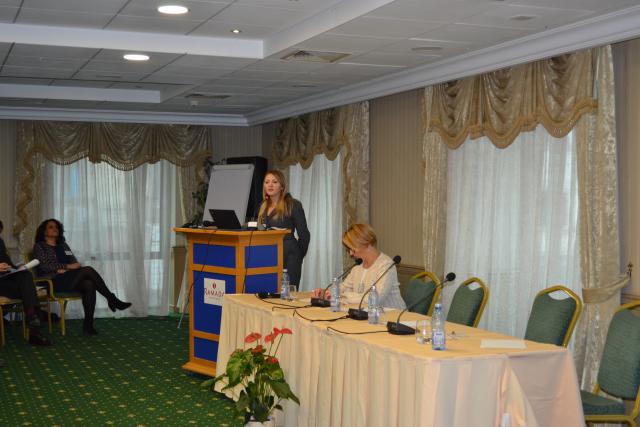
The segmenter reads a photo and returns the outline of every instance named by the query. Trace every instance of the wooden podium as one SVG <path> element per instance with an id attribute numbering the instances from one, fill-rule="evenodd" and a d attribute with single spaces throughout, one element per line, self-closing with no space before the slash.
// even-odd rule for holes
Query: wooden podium
<path id="1" fill-rule="evenodd" d="M 176 232 L 185 234 L 188 242 L 189 329 L 189 360 L 183 367 L 183 369 L 214 377 L 217 357 L 222 307 L 223 294 L 269 292 L 278 292 L 282 272 L 283 258 L 283 238 L 290 230 L 250 231 L 230 231 L 182 228 L 173 228 Z"/>

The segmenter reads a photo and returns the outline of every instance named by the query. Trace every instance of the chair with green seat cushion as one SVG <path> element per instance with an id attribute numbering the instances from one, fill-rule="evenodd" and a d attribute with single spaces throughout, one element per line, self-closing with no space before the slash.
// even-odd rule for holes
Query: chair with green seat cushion
<path id="1" fill-rule="evenodd" d="M 534 301 L 528 322 L 524 339 L 533 341 L 552 344 L 560 346 L 567 346 L 571 337 L 572 333 L 582 309 L 582 303 L 579 297 L 571 290 L 563 286 L 558 285 L 543 290 L 538 293 Z M 564 293 L 565 299 L 557 299 L 552 297 L 551 294 L 560 291 L 561 296 Z"/>
<path id="2" fill-rule="evenodd" d="M 447 317 L 447 321 L 468 326 L 477 327 L 485 307 L 488 297 L 489 291 L 485 284 L 478 278 L 473 277 L 464 281 L 457 289 L 452 300 Z"/>
<path id="3" fill-rule="evenodd" d="M 427 315 L 431 315 L 434 306 L 439 297 L 441 289 L 439 279 L 431 272 L 425 271 L 412 276 L 408 282 L 401 285 L 400 288 L 401 295 L 409 311 Z M 425 278 L 431 279 L 428 282 Z"/>
<path id="4" fill-rule="evenodd" d="M 610 323 L 597 377 L 598 382 L 594 388 L 593 392 L 581 391 L 582 402 L 585 419 L 588 423 L 625 423 L 631 426 L 636 426 L 635 419 L 638 415 L 640 407 L 640 395 L 639 391 L 640 379 L 640 317 L 631 310 L 640 305 L 640 300 L 623 306 L 618 309 Z M 597 394 L 602 391 L 615 398 L 636 401 L 630 414 L 625 414 L 625 408 L 622 402 Z"/>
<path id="5" fill-rule="evenodd" d="M 38 277 L 33 270 L 29 270 L 32 272 L 34 283 L 37 287 L 44 287 L 47 291 L 45 298 L 41 300 L 47 302 L 49 333 L 52 329 L 50 302 L 54 301 L 58 303 L 60 307 L 60 326 L 62 336 L 66 335 L 66 323 L 65 316 L 66 306 L 69 301 L 78 300 L 82 300 L 82 294 L 78 292 L 56 292 L 53 285 L 53 281 L 51 278 L 43 277 Z M 24 255 L 25 263 L 32 259 L 33 259 L 32 252 L 29 252 Z"/>

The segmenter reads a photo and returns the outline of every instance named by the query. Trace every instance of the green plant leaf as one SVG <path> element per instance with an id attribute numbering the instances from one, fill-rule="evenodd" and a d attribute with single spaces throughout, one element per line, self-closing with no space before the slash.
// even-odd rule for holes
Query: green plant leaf
<path id="1" fill-rule="evenodd" d="M 235 405 L 236 412 L 240 415 L 244 414 L 248 410 L 250 401 L 249 396 L 243 391 L 242 391 Z"/>
<path id="2" fill-rule="evenodd" d="M 290 399 L 299 404 L 298 398 L 294 395 L 289 386 L 285 381 L 269 381 L 270 386 L 279 398 Z"/>

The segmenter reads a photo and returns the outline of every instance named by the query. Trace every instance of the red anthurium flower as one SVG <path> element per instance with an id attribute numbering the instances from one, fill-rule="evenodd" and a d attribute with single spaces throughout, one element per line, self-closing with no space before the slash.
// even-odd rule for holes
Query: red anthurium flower
<path id="1" fill-rule="evenodd" d="M 251 350 L 253 354 L 257 354 L 264 350 L 263 346 L 261 345 L 257 345 L 256 347 Z"/>
<path id="2" fill-rule="evenodd" d="M 245 337 L 245 343 L 251 343 L 261 338 L 261 334 L 257 333 L 258 332 L 253 332 Z"/>
<path id="3" fill-rule="evenodd" d="M 279 328 L 275 327 L 273 329 L 273 334 L 276 335 L 280 334 L 281 332 L 281 330 Z"/>
<path id="4" fill-rule="evenodd" d="M 280 330 L 280 333 L 285 334 L 292 334 L 292 331 L 288 328 L 284 328 Z"/>
<path id="5" fill-rule="evenodd" d="M 268 357 L 267 359 L 267 363 L 273 364 L 278 363 L 278 359 L 274 357 Z"/>
<path id="6" fill-rule="evenodd" d="M 265 343 L 269 343 L 273 341 L 277 335 L 275 332 L 270 334 L 265 337 Z"/>

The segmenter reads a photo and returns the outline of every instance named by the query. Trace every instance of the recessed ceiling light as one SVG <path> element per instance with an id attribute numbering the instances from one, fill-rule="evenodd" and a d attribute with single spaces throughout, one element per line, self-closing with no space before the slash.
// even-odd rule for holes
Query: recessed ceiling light
<path id="1" fill-rule="evenodd" d="M 419 47 L 415 47 L 411 48 L 412 51 L 417 52 L 434 52 L 443 50 L 443 48 L 439 46 L 417 46 Z"/>
<path id="2" fill-rule="evenodd" d="M 147 55 L 143 54 L 124 54 L 123 58 L 130 61 L 146 61 L 150 59 L 151 58 Z"/>
<path id="3" fill-rule="evenodd" d="M 236 29 L 229 30 L 234 34 L 238 34 L 242 32 L 241 30 L 236 28 Z"/>
<path id="4" fill-rule="evenodd" d="M 189 10 L 188 8 L 180 5 L 164 5 L 157 8 L 158 12 L 165 14 L 174 15 L 186 14 Z"/>
<path id="5" fill-rule="evenodd" d="M 532 15 L 517 15 L 509 18 L 510 20 L 519 21 L 527 21 L 536 18 L 536 16 Z"/>

